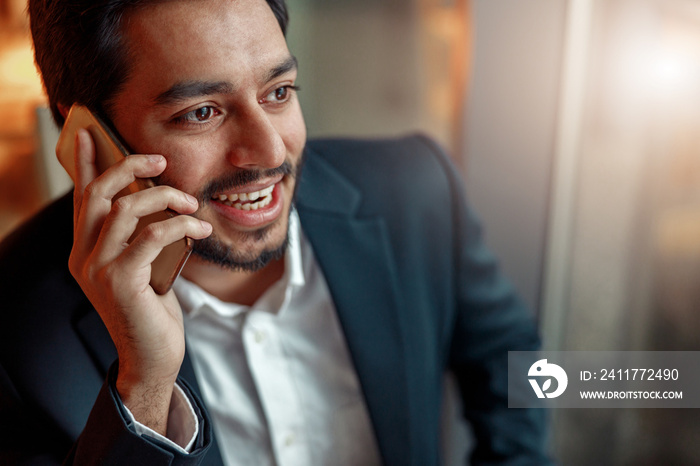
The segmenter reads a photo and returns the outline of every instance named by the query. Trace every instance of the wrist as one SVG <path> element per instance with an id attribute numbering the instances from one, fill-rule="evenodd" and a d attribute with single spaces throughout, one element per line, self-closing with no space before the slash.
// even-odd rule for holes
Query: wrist
<path id="1" fill-rule="evenodd" d="M 171 401 L 177 375 L 165 377 L 143 377 L 128 371 L 122 372 L 120 367 L 116 382 L 116 389 L 123 403 L 139 422 L 162 435 L 166 435 L 169 408 Z"/>

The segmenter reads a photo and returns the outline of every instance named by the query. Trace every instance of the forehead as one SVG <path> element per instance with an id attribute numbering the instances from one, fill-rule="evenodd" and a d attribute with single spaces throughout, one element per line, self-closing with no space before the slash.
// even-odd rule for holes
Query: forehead
<path id="1" fill-rule="evenodd" d="M 251 78 L 251 74 L 262 73 L 267 66 L 277 63 L 289 55 L 283 34 L 272 11 L 264 0 L 173 0 L 162 2 L 156 2 L 130 12 L 124 24 L 124 37 L 127 47 L 132 76 L 151 77 L 163 86 L 184 80 L 201 79 L 205 73 L 208 78 L 226 77 L 229 81 L 238 79 Z"/>

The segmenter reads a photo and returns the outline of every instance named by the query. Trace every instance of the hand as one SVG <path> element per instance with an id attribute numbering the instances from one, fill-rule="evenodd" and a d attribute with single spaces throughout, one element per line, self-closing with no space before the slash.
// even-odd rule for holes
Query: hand
<path id="1" fill-rule="evenodd" d="M 149 178 L 161 174 L 166 166 L 166 159 L 160 155 L 131 155 L 99 175 L 95 166 L 95 151 L 92 139 L 87 131 L 79 130 L 76 137 L 75 151 L 76 171 L 74 198 L 74 242 L 69 261 L 70 271 L 103 320 L 117 349 L 119 360 L 117 389 L 125 404 L 139 421 L 160 433 L 165 434 L 168 410 L 174 383 L 184 356 L 185 347 L 183 322 L 181 309 L 173 292 L 158 296 L 150 286 L 151 264 L 163 247 L 186 236 L 200 240 L 211 234 L 212 226 L 189 215 L 197 211 L 198 206 L 195 198 L 170 186 L 158 186 L 121 197 L 115 200 L 115 196 L 137 178 Z M 168 208 L 182 214 L 148 226 L 128 244 L 139 218 Z"/>

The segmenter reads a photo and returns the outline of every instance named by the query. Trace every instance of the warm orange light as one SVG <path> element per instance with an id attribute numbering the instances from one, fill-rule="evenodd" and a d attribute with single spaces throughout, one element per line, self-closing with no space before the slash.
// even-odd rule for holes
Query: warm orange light
<path id="1" fill-rule="evenodd" d="M 29 44 L 22 43 L 11 47 L 7 47 L 0 52 L 0 96 L 12 100 L 41 98 L 43 93 L 40 79 L 38 75 L 34 64 L 32 50 Z"/>

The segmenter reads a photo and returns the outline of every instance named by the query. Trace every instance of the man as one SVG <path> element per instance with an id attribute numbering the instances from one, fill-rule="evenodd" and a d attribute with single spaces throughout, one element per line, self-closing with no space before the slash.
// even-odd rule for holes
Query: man
<path id="1" fill-rule="evenodd" d="M 245 0 L 95 1 L 56 2 L 32 0 L 29 7 L 36 54 L 56 121 L 61 125 L 72 103 L 83 104 L 107 119 L 135 154 L 99 175 L 95 169 L 93 141 L 85 130 L 77 134 L 75 189 L 72 198 L 59 200 L 3 243 L 0 253 L 5 301 L 0 332 L 1 460 L 93 464 L 437 464 L 442 373 L 449 368 L 456 374 L 477 442 L 472 458 L 475 463 L 544 464 L 541 412 L 506 409 L 506 351 L 537 348 L 534 323 L 496 271 L 494 259 L 484 250 L 453 169 L 432 143 L 419 137 L 395 141 L 307 141 L 295 86 L 297 64 L 285 43 L 286 9 L 282 1 Z M 149 285 L 151 262 L 163 247 L 186 236 L 198 242 L 173 292 L 158 296 Z M 138 218 L 168 208 L 179 214 L 132 237 Z M 115 200 L 115 195 L 136 178 L 156 178 L 159 186 Z"/>

